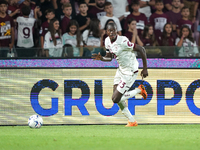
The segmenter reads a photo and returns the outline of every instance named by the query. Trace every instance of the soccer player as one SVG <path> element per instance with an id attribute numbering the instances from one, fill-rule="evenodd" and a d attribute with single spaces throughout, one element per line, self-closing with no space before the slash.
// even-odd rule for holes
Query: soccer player
<path id="1" fill-rule="evenodd" d="M 128 122 L 127 127 L 136 126 L 138 125 L 136 121 L 132 115 L 131 114 L 125 102 L 125 100 L 134 96 L 137 94 L 141 94 L 145 100 L 147 97 L 147 93 L 143 85 L 141 85 L 137 88 L 134 90 L 128 91 L 135 81 L 136 78 L 138 74 L 138 62 L 136 58 L 136 52 L 139 52 L 142 58 L 143 62 L 143 69 L 141 72 L 141 76 L 145 78 L 146 77 L 148 76 L 147 65 L 145 49 L 142 47 L 136 44 L 130 42 L 127 37 L 117 35 L 117 28 L 115 23 L 109 23 L 106 30 L 108 36 L 105 40 L 106 55 L 103 57 L 100 53 L 96 54 L 93 54 L 93 58 L 96 60 L 107 61 L 111 61 L 114 54 L 119 64 L 119 67 L 114 78 L 114 82 L 112 99 L 114 103 L 117 103 L 125 117 L 129 118 L 128 119 Z"/>

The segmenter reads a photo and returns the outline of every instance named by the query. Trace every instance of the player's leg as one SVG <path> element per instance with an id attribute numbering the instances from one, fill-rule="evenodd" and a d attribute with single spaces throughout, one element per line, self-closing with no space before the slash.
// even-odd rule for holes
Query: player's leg
<path id="1" fill-rule="evenodd" d="M 135 119 L 130 112 L 128 108 L 128 106 L 127 106 L 125 101 L 121 101 L 117 103 L 122 112 L 123 115 L 127 118 L 129 122 L 135 123 L 134 126 L 136 126 L 137 122 L 136 123 Z M 119 85 L 115 84 L 113 87 L 113 95 L 115 91 L 116 94 L 117 92 L 116 93 L 117 90 L 117 86 Z"/>
<path id="2" fill-rule="evenodd" d="M 125 92 L 121 98 L 120 102 L 121 101 L 124 101 L 135 96 L 135 95 L 140 94 L 142 95 L 145 100 L 147 98 L 147 94 L 145 89 L 143 85 L 141 85 L 137 88 L 136 88 L 133 90 Z M 135 81 L 137 77 L 138 73 L 135 73 L 130 80 L 129 79 L 128 86 L 130 86 L 131 87 Z"/>
<path id="3" fill-rule="evenodd" d="M 124 93 L 127 89 L 125 86 L 123 90 L 123 87 L 122 90 L 119 92 L 117 89 L 118 85 L 119 86 L 118 84 L 122 82 L 120 81 L 122 81 L 119 73 L 118 74 L 118 70 L 117 72 L 114 79 L 113 94 L 112 99 L 114 103 L 117 103 L 121 110 L 123 115 L 127 118 L 130 123 L 132 123 L 131 126 L 137 126 L 137 123 L 132 115 L 129 110 L 125 102 L 126 101 L 119 102 L 123 94 L 121 93 Z M 128 123 L 127 125 L 129 126 L 130 124 Z M 121 84 L 120 86 L 122 87 Z"/>

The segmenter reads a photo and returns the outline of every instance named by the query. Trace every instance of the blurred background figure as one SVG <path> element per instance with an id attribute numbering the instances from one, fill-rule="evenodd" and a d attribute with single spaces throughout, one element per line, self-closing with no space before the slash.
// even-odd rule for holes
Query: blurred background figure
<path id="1" fill-rule="evenodd" d="M 92 52 L 93 53 L 97 53 L 102 52 L 101 43 L 102 43 L 101 40 L 103 37 L 103 33 L 102 35 L 100 20 L 98 19 L 92 19 L 90 22 L 89 29 L 84 31 L 82 35 L 83 37 L 84 50 L 83 55 L 85 57 L 91 57 Z"/>
<path id="2" fill-rule="evenodd" d="M 133 18 L 129 18 L 128 23 L 128 32 L 127 30 L 125 34 L 124 34 L 129 40 L 130 41 L 133 43 L 135 43 L 141 46 L 143 46 L 142 40 L 141 42 L 139 35 L 138 37 L 137 24 L 137 23 L 135 19 Z"/>
<path id="3" fill-rule="evenodd" d="M 36 51 L 34 41 L 34 37 L 35 31 L 34 33 L 34 28 L 36 28 L 35 21 L 36 21 L 35 18 L 30 18 L 30 13 L 31 11 L 30 6 L 25 5 L 21 8 L 21 12 L 23 16 L 19 16 L 16 21 L 17 25 L 17 49 L 16 49 L 18 57 L 32 57 L 36 56 Z"/>
<path id="4" fill-rule="evenodd" d="M 67 30 L 67 32 L 63 35 L 62 40 L 64 46 L 65 44 L 65 51 L 66 49 L 67 51 L 67 47 L 66 45 L 70 46 L 70 50 L 72 50 L 73 57 L 81 57 L 83 54 L 83 50 L 82 46 L 83 46 L 81 33 L 80 32 L 78 22 L 75 20 L 71 20 L 69 23 Z M 68 56 L 69 50 L 66 53 L 66 51 L 64 52 L 64 56 Z"/>
<path id="5" fill-rule="evenodd" d="M 176 54 L 180 57 L 197 57 L 199 56 L 199 52 L 195 41 L 194 42 L 194 38 L 193 38 L 191 29 L 186 25 L 183 25 L 180 30 L 180 35 L 176 40 L 176 44 L 179 48 L 178 50 L 177 48 Z"/>
<path id="6" fill-rule="evenodd" d="M 0 3 L 0 57 L 7 57 L 7 53 L 13 49 L 15 37 L 14 28 L 14 22 L 12 18 L 8 15 L 6 14 L 8 6 L 8 5 L 7 1 L 3 0 L 1 0 Z"/>
<path id="7" fill-rule="evenodd" d="M 45 37 L 44 48 L 46 51 L 46 56 L 49 57 L 61 57 L 63 52 L 62 43 L 62 38 L 61 33 L 59 27 L 59 20 L 55 18 L 51 20 L 49 26 L 49 30 L 46 34 Z"/>

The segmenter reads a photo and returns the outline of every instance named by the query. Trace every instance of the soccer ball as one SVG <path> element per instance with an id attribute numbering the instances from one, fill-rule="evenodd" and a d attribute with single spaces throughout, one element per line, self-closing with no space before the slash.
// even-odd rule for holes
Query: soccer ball
<path id="1" fill-rule="evenodd" d="M 42 116 L 41 118 L 39 115 L 33 115 L 31 116 L 30 116 L 28 120 L 28 124 L 30 128 L 40 128 L 42 126 L 43 122 Z"/>

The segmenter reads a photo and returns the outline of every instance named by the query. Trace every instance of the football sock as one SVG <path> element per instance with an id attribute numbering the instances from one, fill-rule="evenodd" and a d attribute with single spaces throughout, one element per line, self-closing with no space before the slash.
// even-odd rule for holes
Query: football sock
<path id="1" fill-rule="evenodd" d="M 136 89 L 129 91 L 125 92 L 120 101 L 121 102 L 133 97 L 141 92 L 141 90 L 137 88 Z"/>
<path id="2" fill-rule="evenodd" d="M 130 112 L 125 102 L 126 101 L 121 101 L 123 102 L 119 102 L 118 104 L 121 110 L 122 110 L 122 114 L 127 118 L 129 118 L 127 119 L 131 122 L 135 122 L 135 120 L 131 113 Z"/>

